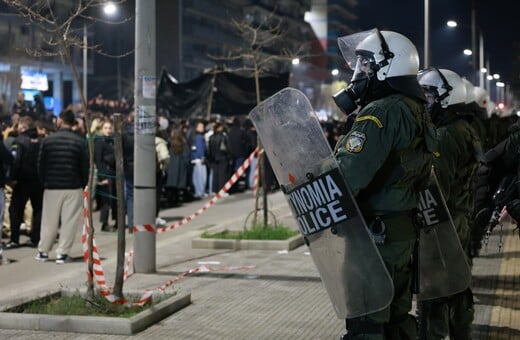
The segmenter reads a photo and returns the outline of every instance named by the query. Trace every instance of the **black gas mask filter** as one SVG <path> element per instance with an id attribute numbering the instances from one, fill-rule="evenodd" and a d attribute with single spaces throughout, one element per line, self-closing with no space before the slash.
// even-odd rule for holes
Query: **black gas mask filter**
<path id="1" fill-rule="evenodd" d="M 357 109 L 358 105 L 357 103 L 367 86 L 368 78 L 363 80 L 351 83 L 347 88 L 342 89 L 332 96 L 335 103 L 341 110 L 343 112 L 348 115 Z"/>

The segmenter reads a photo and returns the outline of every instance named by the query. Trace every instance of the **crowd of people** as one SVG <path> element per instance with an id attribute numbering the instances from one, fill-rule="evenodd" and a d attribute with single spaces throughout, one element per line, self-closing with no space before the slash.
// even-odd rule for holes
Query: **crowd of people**
<path id="1" fill-rule="evenodd" d="M 116 185 L 113 115 L 116 101 L 107 101 L 98 96 L 88 103 L 90 126 L 86 126 L 84 114 L 70 106 L 53 119 L 44 115 L 35 116 L 28 110 L 20 110 L 21 104 L 15 103 L 12 113 L 3 125 L 4 142 L 0 144 L 0 160 L 3 169 L 0 173 L 0 207 L 0 218 L 3 222 L 2 234 L 4 250 L 17 248 L 23 245 L 38 248 L 36 259 L 46 261 L 55 239 L 59 235 L 56 257 L 58 263 L 67 262 L 75 232 L 81 228 L 81 191 L 87 183 L 89 169 L 87 139 L 93 137 L 93 152 L 95 177 L 94 209 L 99 211 L 99 221 L 93 226 L 104 232 L 114 232 L 118 223 Z M 157 192 L 156 211 L 156 225 L 164 225 L 168 222 L 159 216 L 161 209 L 174 207 L 185 202 L 211 197 L 220 191 L 235 171 L 256 148 L 257 138 L 254 127 L 247 117 L 171 119 L 158 115 L 155 140 Z M 123 110 L 124 123 L 122 130 L 123 158 L 126 216 L 124 223 L 130 230 L 133 223 L 134 124 L 134 111 Z M 233 193 L 253 188 L 255 166 L 258 160 L 255 156 L 249 169 L 229 191 L 220 194 L 224 197 Z M 275 190 L 277 185 L 272 172 L 268 172 L 267 181 L 269 190 Z M 29 239 L 24 243 L 19 242 L 25 233 Z"/>

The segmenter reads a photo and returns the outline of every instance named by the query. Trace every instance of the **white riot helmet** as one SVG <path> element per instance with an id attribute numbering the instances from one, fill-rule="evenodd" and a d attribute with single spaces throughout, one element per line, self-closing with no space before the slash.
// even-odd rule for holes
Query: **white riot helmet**
<path id="1" fill-rule="evenodd" d="M 390 31 L 376 31 L 358 44 L 356 48 L 356 54 L 366 56 L 372 57 L 376 66 L 375 71 L 379 80 L 382 81 L 388 78 L 401 76 L 416 75 L 419 69 L 419 59 L 417 51 L 413 43 L 406 37 L 398 33 Z"/>
<path id="2" fill-rule="evenodd" d="M 466 88 L 460 76 L 451 70 L 443 69 L 432 68 L 421 71 L 418 75 L 418 79 L 419 83 L 427 95 L 426 96 L 430 104 L 438 103 L 442 108 L 446 108 L 449 106 L 457 104 L 464 104 L 466 99 Z"/>
<path id="3" fill-rule="evenodd" d="M 333 97 L 339 107 L 348 114 L 354 110 L 358 104 L 363 102 L 370 82 L 385 82 L 395 91 L 424 100 L 424 96 L 417 82 L 416 75 L 419 69 L 419 59 L 417 51 L 412 42 L 404 36 L 396 32 L 373 30 L 362 32 L 338 38 L 338 44 L 341 52 L 347 64 L 354 72 L 349 87 L 338 92 Z"/>
<path id="4" fill-rule="evenodd" d="M 465 78 L 462 78 L 462 80 L 464 84 L 466 89 L 466 93 L 465 104 L 469 104 L 475 102 L 475 100 L 474 87 L 472 83 Z"/>
<path id="5" fill-rule="evenodd" d="M 485 89 L 481 87 L 475 86 L 474 89 L 475 102 L 482 108 L 486 109 L 487 111 L 489 100 L 490 102 L 490 97 L 488 93 Z"/>

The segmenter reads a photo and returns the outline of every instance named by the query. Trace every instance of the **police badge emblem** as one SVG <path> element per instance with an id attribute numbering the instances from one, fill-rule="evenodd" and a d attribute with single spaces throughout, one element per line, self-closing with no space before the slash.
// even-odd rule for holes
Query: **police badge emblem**
<path id="1" fill-rule="evenodd" d="M 366 140 L 366 135 L 362 132 L 356 131 L 352 131 L 349 136 L 346 142 L 345 147 L 348 152 L 353 153 L 359 153 L 363 148 L 364 144 Z"/>

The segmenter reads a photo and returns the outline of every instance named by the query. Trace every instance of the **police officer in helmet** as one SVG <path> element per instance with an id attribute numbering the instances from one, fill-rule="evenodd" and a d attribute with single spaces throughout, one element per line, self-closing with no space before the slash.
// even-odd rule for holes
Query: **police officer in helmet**
<path id="1" fill-rule="evenodd" d="M 471 233 L 469 223 L 474 204 L 474 190 L 473 185 L 477 169 L 483 156 L 479 135 L 471 125 L 473 115 L 468 115 L 467 104 L 474 101 L 472 87 L 465 83 L 461 77 L 452 70 L 432 68 L 422 71 L 418 75 L 418 79 L 428 101 L 427 105 L 437 129 L 439 156 L 434 158 L 434 169 L 465 255 L 469 255 L 470 239 Z M 463 291 L 453 295 L 425 301 L 428 333 L 428 339 L 443 339 L 448 335 L 453 339 L 470 339 L 474 311 L 472 290 L 468 288 Z M 467 90 L 472 91 L 468 97 Z"/>
<path id="2" fill-rule="evenodd" d="M 415 218 L 418 201 L 418 193 L 426 187 L 430 173 L 435 144 L 434 131 L 430 118 L 424 107 L 425 97 L 416 77 L 419 67 L 419 58 L 416 48 L 410 40 L 399 33 L 375 29 L 339 38 L 338 43 L 343 56 L 354 72 L 350 85 L 333 96 L 336 103 L 346 114 L 359 110 L 349 133 L 339 139 L 334 150 L 340 169 L 352 192 L 371 232 L 394 285 L 394 296 L 389 306 L 378 312 L 346 320 L 347 332 L 342 339 L 416 339 L 416 322 L 409 313 L 412 302 L 411 286 L 413 277 L 412 260 L 417 237 Z"/>

